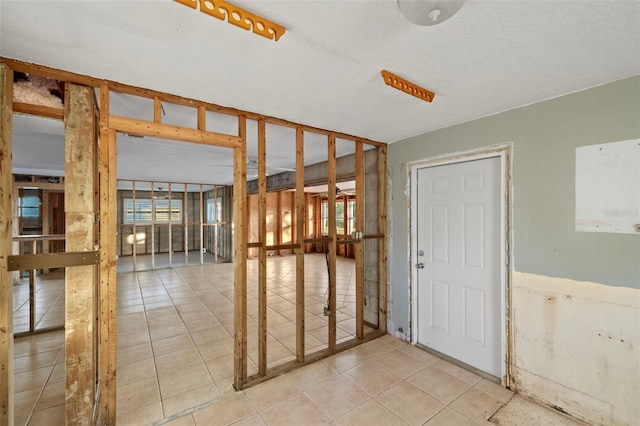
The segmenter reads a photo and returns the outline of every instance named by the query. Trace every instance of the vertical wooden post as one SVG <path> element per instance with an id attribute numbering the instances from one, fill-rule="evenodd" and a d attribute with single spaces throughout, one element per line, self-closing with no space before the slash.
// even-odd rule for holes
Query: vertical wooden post
<path id="1" fill-rule="evenodd" d="M 214 217 L 214 243 L 213 241 L 214 249 L 214 262 L 217 263 L 218 261 L 218 229 L 219 223 L 221 219 L 218 216 L 217 204 L 218 202 L 218 186 L 214 186 L 214 212 L 215 210 Z"/>
<path id="2" fill-rule="evenodd" d="M 117 198 L 116 149 L 116 132 L 109 129 L 109 89 L 106 83 L 102 83 L 100 90 L 100 195 L 100 230 L 99 234 L 100 256 L 100 403 L 100 424 L 114 426 L 116 419 L 116 275 L 117 271 L 116 264 Z"/>
<path id="3" fill-rule="evenodd" d="M 282 244 L 282 216 L 281 212 L 282 204 L 282 191 L 278 191 L 276 194 L 276 221 L 275 244 L 279 245 Z M 276 251 L 277 255 L 281 255 L 281 250 L 279 249 Z"/>
<path id="4" fill-rule="evenodd" d="M 304 192 L 304 218 L 303 216 L 304 224 L 304 238 L 310 238 L 310 228 L 309 224 L 310 220 L 309 211 L 309 207 L 311 203 L 310 200 L 310 195 Z M 307 253 L 308 246 L 302 241 L 304 248 L 303 253 Z"/>
<path id="5" fill-rule="evenodd" d="M 50 217 L 49 213 L 50 209 L 49 202 L 50 197 L 50 193 L 47 189 L 40 190 L 41 196 L 41 210 L 42 230 L 42 234 L 50 234 Z M 48 240 L 42 240 L 42 253 L 46 254 L 50 253 L 50 248 L 51 242 Z M 43 275 L 49 275 L 49 269 L 43 269 L 42 272 Z"/>
<path id="6" fill-rule="evenodd" d="M 5 63 L 0 63 L 0 233 L 2 237 L 0 244 L 0 425 L 5 426 L 13 423 L 14 378 L 13 365 L 14 354 L 13 345 L 13 284 L 12 275 L 8 270 L 8 256 L 12 254 L 12 240 L 13 228 L 12 207 L 13 203 L 12 166 L 12 127 L 13 85 L 13 72 Z"/>
<path id="7" fill-rule="evenodd" d="M 200 183 L 199 190 L 199 237 L 200 265 L 204 264 L 204 250 L 203 252 L 204 246 L 204 212 L 203 187 Z"/>
<path id="8" fill-rule="evenodd" d="M 12 178 L 13 182 L 12 205 L 12 212 L 13 224 L 12 222 L 13 233 L 7 234 L 15 236 L 21 234 L 20 219 L 20 213 L 18 205 L 21 191 L 15 183 L 15 178 Z M 13 242 L 13 255 L 23 254 L 20 249 L 23 247 L 22 243 L 18 242 Z M 13 282 L 20 280 L 21 275 L 21 271 L 15 271 L 11 273 Z"/>
<path id="9" fill-rule="evenodd" d="M 295 219 L 296 228 L 295 241 L 299 246 L 296 250 L 296 357 L 298 361 L 304 361 L 305 353 L 305 314 L 304 261 L 305 247 L 304 243 L 305 235 L 305 212 L 306 208 L 304 188 L 304 133 L 302 127 L 296 127 L 296 174 Z"/>
<path id="10" fill-rule="evenodd" d="M 200 130 L 206 130 L 206 110 L 205 106 L 201 105 L 199 105 L 197 111 L 197 128 Z"/>
<path id="11" fill-rule="evenodd" d="M 137 209 L 136 200 L 136 181 L 132 181 L 132 195 L 133 211 L 132 234 L 132 244 L 133 266 L 133 271 L 137 271 L 137 237 L 136 214 Z"/>
<path id="12" fill-rule="evenodd" d="M 95 126 L 93 92 L 91 88 L 67 83 L 65 100 L 65 176 L 66 180 L 65 191 L 66 248 L 68 252 L 80 251 L 90 251 L 94 249 L 94 230 L 95 214 L 94 209 L 95 147 Z M 94 313 L 96 268 L 92 265 L 86 266 L 67 267 L 65 273 L 65 321 L 66 423 L 70 425 L 90 425 L 93 421 L 94 395 L 95 391 L 94 340 L 95 317 Z"/>
<path id="13" fill-rule="evenodd" d="M 242 139 L 242 146 L 234 149 L 234 187 L 233 202 L 234 274 L 234 385 L 237 391 L 243 389 L 247 374 L 247 285 L 246 281 L 247 273 L 246 269 L 247 241 L 246 216 L 245 212 L 246 204 L 246 116 L 242 115 L 239 118 L 239 135 Z"/>
<path id="14" fill-rule="evenodd" d="M 264 119 L 258 120 L 258 238 L 260 245 L 258 253 L 259 260 L 258 281 L 258 327 L 259 331 L 258 338 L 258 373 L 262 376 L 266 374 L 267 362 L 267 259 L 266 240 L 267 236 L 266 221 L 266 207 L 267 201 L 266 178 L 266 125 Z"/>
<path id="15" fill-rule="evenodd" d="M 357 339 L 363 339 L 364 335 L 364 248 L 365 240 L 361 239 L 358 243 L 354 244 L 355 248 L 356 270 L 356 335 Z M 358 141 L 356 143 L 355 161 L 356 167 L 356 191 L 355 198 L 356 206 L 355 227 L 358 232 L 364 233 L 364 152 L 362 142 Z"/>
<path id="16" fill-rule="evenodd" d="M 384 237 L 378 240 L 379 242 L 378 250 L 379 256 L 379 271 L 378 275 L 379 281 L 378 301 L 379 311 L 378 320 L 379 330 L 386 333 L 387 329 L 387 188 L 387 153 L 386 146 L 377 147 L 378 155 L 378 233 Z"/>
<path id="17" fill-rule="evenodd" d="M 168 252 L 169 262 L 169 267 L 172 267 L 173 251 L 173 239 L 172 216 L 172 184 L 168 182 L 168 207 L 169 213 L 168 220 L 169 218 L 168 229 L 168 246 L 169 254 Z"/>
<path id="18" fill-rule="evenodd" d="M 35 281 L 36 269 L 31 269 L 33 270 L 29 270 L 29 331 L 34 333 L 35 329 L 35 318 L 36 298 Z M 30 242 L 29 247 L 29 254 L 36 254 L 37 243 L 35 240 Z"/>
<path id="19" fill-rule="evenodd" d="M 157 123 L 161 123 L 162 119 L 162 102 L 158 96 L 154 96 L 154 122 Z"/>
<path id="20" fill-rule="evenodd" d="M 189 224 L 189 207 L 188 185 L 184 183 L 183 204 L 183 221 L 184 225 L 183 237 L 183 241 L 185 261 L 185 265 L 189 264 L 188 256 L 189 254 L 189 232 L 188 228 Z"/>
<path id="21" fill-rule="evenodd" d="M 151 182 L 151 208 L 152 212 L 151 229 L 151 259 L 152 269 L 155 269 L 155 229 L 156 217 L 155 194 L 155 182 Z"/>
<path id="22" fill-rule="evenodd" d="M 329 349 L 336 349 L 336 329 L 337 325 L 336 316 L 336 250 L 337 246 L 336 217 L 336 210 L 335 206 L 336 198 L 336 144 L 335 135 L 331 134 L 328 138 L 328 198 L 327 202 L 328 208 L 328 232 L 329 240 L 328 244 L 329 266 L 329 308 L 330 312 L 328 324 L 328 343 Z"/>

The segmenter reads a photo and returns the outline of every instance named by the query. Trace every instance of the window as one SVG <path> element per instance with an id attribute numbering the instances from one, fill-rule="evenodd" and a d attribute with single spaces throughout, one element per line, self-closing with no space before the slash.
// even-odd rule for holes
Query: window
<path id="1" fill-rule="evenodd" d="M 324 235 L 328 235 L 328 205 L 327 201 L 323 201 L 321 205 L 321 234 Z"/>
<path id="2" fill-rule="evenodd" d="M 336 233 L 339 235 L 345 235 L 344 205 L 344 201 L 340 200 L 341 201 L 336 201 L 335 207 L 336 215 Z M 323 235 L 328 235 L 329 231 L 328 224 L 328 202 L 323 200 L 321 207 L 321 229 Z"/>
<path id="3" fill-rule="evenodd" d="M 124 223 L 135 223 L 139 224 L 148 223 L 168 223 L 170 218 L 172 223 L 182 223 L 182 200 L 170 200 L 165 199 L 155 200 L 153 203 L 151 199 L 136 199 L 134 204 L 133 199 L 124 199 Z"/>
<path id="4" fill-rule="evenodd" d="M 218 222 L 222 220 L 222 197 L 216 198 L 207 198 L 206 223 L 214 223 Z"/>
<path id="5" fill-rule="evenodd" d="M 40 200 L 38 196 L 24 196 L 19 198 L 18 203 L 18 213 L 20 217 L 25 218 L 38 218 L 40 214 Z"/>
<path id="6" fill-rule="evenodd" d="M 356 207 L 355 209 L 356 204 L 355 200 L 349 200 L 348 203 L 347 217 L 348 219 L 348 226 L 347 233 L 351 236 L 352 232 L 356 230 Z"/>

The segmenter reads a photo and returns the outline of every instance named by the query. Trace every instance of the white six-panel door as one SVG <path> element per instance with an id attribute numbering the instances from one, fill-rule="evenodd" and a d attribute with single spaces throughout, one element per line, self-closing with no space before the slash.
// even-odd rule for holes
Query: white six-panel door
<path id="1" fill-rule="evenodd" d="M 501 308 L 500 225 L 501 163 L 500 156 L 459 163 L 421 168 L 416 171 L 417 210 L 416 215 L 417 238 L 416 242 L 417 298 L 418 342 L 497 377 L 501 377 L 502 365 Z"/>

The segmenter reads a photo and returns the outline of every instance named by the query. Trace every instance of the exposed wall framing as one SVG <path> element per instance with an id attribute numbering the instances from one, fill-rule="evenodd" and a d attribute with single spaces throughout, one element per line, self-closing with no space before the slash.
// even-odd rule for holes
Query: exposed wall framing
<path id="1" fill-rule="evenodd" d="M 14 395 L 13 382 L 14 378 L 13 369 L 13 339 L 13 280 L 8 268 L 8 258 L 12 251 L 12 241 L 11 236 L 13 232 L 12 185 L 12 133 L 13 71 L 6 65 L 0 62 L 0 232 L 5 238 L 0 243 L 0 425 L 5 426 L 13 423 L 13 403 Z"/>
<path id="2" fill-rule="evenodd" d="M 93 90 L 88 87 L 71 84 L 66 86 L 65 159 L 66 194 L 65 201 L 66 235 L 66 250 L 75 252 L 92 251 L 96 242 L 94 231 L 96 208 L 94 194 L 97 160 L 97 150 Z M 67 267 L 65 273 L 65 334 L 66 420 L 67 424 L 87 425 L 93 423 L 96 376 L 95 354 L 97 350 L 95 344 L 96 320 L 95 305 L 97 285 L 97 270 L 94 265 Z"/>
<path id="3" fill-rule="evenodd" d="M 76 390 L 68 382 L 67 397 L 67 420 L 87 418 L 88 408 L 77 398 L 90 395 L 95 389 L 96 370 L 99 377 L 99 424 L 115 425 L 116 413 L 116 240 L 117 218 L 116 132 L 121 132 L 228 148 L 233 150 L 234 166 L 234 186 L 222 190 L 234 199 L 233 206 L 227 206 L 223 214 L 229 222 L 233 216 L 234 301 L 235 305 L 234 387 L 241 389 L 295 367 L 317 360 L 378 336 L 380 332 L 364 333 L 361 284 L 358 284 L 358 318 L 357 339 L 341 343 L 336 342 L 336 256 L 338 243 L 335 208 L 337 176 L 336 138 L 352 141 L 356 147 L 356 157 L 364 156 L 363 145 L 377 147 L 379 180 L 386 179 L 386 147 L 382 143 L 287 121 L 272 117 L 221 106 L 12 60 L 0 58 L 4 82 L 0 102 L 2 121 L 0 176 L 4 188 L 11 188 L 10 160 L 3 155 L 11 150 L 10 133 L 12 106 L 23 112 L 50 117 L 63 118 L 65 111 L 22 104 L 12 105 L 11 96 L 12 78 L 5 77 L 13 69 L 76 84 L 100 88 L 99 150 L 100 160 L 99 191 L 100 213 L 99 235 L 92 236 L 92 244 L 99 238 L 100 252 L 99 293 L 95 295 L 96 288 L 86 289 L 76 295 L 85 302 L 99 297 L 99 304 L 88 303 L 89 309 L 75 313 L 82 303 L 70 300 L 67 321 L 75 330 L 75 322 L 97 305 L 99 323 L 98 358 L 91 347 L 93 340 L 87 335 L 81 339 L 86 345 L 68 341 L 67 354 L 68 378 L 83 381 Z M 266 274 L 268 250 L 293 253 L 296 257 L 296 361 L 268 370 L 266 361 L 268 350 L 266 343 Z M 278 232 L 273 245 L 267 245 L 265 225 L 267 198 L 266 151 L 264 128 L 267 123 L 296 129 L 296 157 L 295 192 L 285 198 L 278 196 L 278 216 L 284 207 L 291 212 L 295 226 L 290 241 L 282 241 L 282 231 Z M 328 349 L 305 356 L 304 292 L 304 247 L 329 247 L 329 289 Z M 317 212 L 321 206 L 321 199 L 304 193 L 306 167 L 304 163 L 304 131 L 327 136 L 328 145 L 326 169 L 329 210 L 329 235 L 323 238 Z M 247 251 L 250 246 L 258 249 L 260 268 L 260 296 L 264 299 L 260 306 L 259 347 L 259 369 L 257 377 L 247 377 Z M 256 243 L 248 244 L 246 181 L 246 123 L 248 119 L 257 121 L 261 129 L 258 169 L 258 208 L 261 219 Z M 378 199 L 378 234 L 340 241 L 342 245 L 351 245 L 356 251 L 358 269 L 362 275 L 364 238 L 379 240 L 380 331 L 386 329 L 386 246 L 386 184 L 381 181 Z M 110 115 L 108 94 L 112 91 L 153 100 L 153 121 Z M 0 425 L 8 424 L 12 393 L 10 339 L 4 339 L 0 348 L 0 364 L 7 369 L 0 371 L 0 402 L 7 401 L 0 412 Z M 163 123 L 161 110 L 163 101 L 192 108 L 197 116 L 197 128 L 185 128 Z M 238 135 L 229 135 L 206 131 L 206 112 L 226 114 L 238 117 Z M 0 250 L 0 301 L 4 307 L 11 303 L 11 289 L 7 289 L 5 261 Z M 11 195 L 0 191 L 0 225 L 11 224 Z M 70 219 L 69 224 L 82 223 L 89 229 L 89 215 L 94 218 L 95 206 L 76 207 L 78 219 Z M 84 185 L 85 191 L 96 191 L 89 175 L 96 176 L 88 166 L 86 176 L 77 175 L 73 185 Z M 363 187 L 363 161 L 356 159 L 355 176 L 359 187 Z M 7 309 L 8 316 L 0 316 L 1 325 L 11 334 L 11 309 Z M 70 361 L 70 357 L 92 359 L 80 369 Z M 364 218 L 359 216 L 356 220 L 358 231 L 364 232 Z M 364 211 L 364 200 L 360 197 L 356 201 L 358 211 Z M 77 117 L 85 121 L 94 120 L 92 112 Z M 88 266 L 73 267 L 88 277 Z M 202 236 L 202 196 L 200 196 L 200 232 Z M 11 250 L 10 238 L 2 246 L 8 254 Z M 78 161 L 69 156 L 68 163 Z M 169 223 L 169 232 L 174 224 Z"/>

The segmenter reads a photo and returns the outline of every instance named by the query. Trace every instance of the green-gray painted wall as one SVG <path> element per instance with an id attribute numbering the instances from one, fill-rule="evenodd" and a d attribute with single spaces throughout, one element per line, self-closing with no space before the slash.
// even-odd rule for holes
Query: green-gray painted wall
<path id="1" fill-rule="evenodd" d="M 405 193 L 407 182 L 407 163 L 439 155 L 508 142 L 512 143 L 512 175 L 511 179 L 512 213 L 513 269 L 534 274 L 636 288 L 640 288 L 640 235 L 575 232 L 575 148 L 581 146 L 640 138 L 640 75 L 594 88 L 428 133 L 390 144 L 388 148 L 388 163 L 391 189 L 389 218 L 391 234 L 389 253 L 392 331 L 409 329 L 409 270 L 408 199 Z M 437 108 L 437 97 L 434 104 L 421 106 L 426 109 Z"/>

